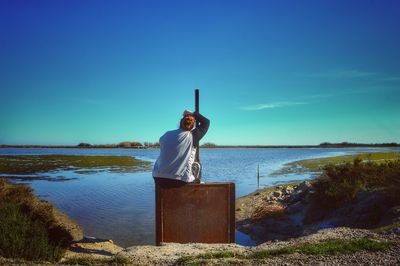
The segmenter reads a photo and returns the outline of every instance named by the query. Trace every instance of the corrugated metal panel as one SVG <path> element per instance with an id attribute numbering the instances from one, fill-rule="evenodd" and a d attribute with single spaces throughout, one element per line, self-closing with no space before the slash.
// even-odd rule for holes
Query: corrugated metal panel
<path id="1" fill-rule="evenodd" d="M 159 182 L 156 186 L 156 244 L 158 245 L 162 242 L 191 243 L 235 243 L 235 183 L 229 183 L 189 184 L 184 185 L 166 186 Z"/>

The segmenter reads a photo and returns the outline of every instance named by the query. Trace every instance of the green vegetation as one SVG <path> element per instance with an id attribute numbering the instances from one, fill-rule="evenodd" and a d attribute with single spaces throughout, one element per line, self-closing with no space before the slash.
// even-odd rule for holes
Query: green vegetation
<path id="1" fill-rule="evenodd" d="M 71 265 L 83 265 L 87 266 L 98 265 L 128 265 L 132 264 L 128 257 L 120 256 L 121 255 L 117 255 L 110 258 L 103 258 L 83 257 L 75 257 L 69 258 L 65 260 L 61 263 Z"/>
<path id="2" fill-rule="evenodd" d="M 43 173 L 58 170 L 70 170 L 89 169 L 98 171 L 107 168 L 111 171 L 120 172 L 134 172 L 147 170 L 151 168 L 151 163 L 143 161 L 127 156 L 86 156 L 64 155 L 19 155 L 17 156 L 0 156 L 0 173 L 7 174 L 28 174 Z"/>
<path id="3" fill-rule="evenodd" d="M 345 156 L 332 157 L 326 158 L 321 158 L 308 160 L 304 160 L 296 162 L 300 166 L 310 171 L 318 171 L 322 170 L 326 165 L 333 164 L 341 164 L 351 162 L 356 158 L 361 160 L 374 161 L 378 163 L 380 162 L 384 162 L 388 160 L 396 160 L 400 159 L 400 152 L 377 152 L 375 153 L 363 153 Z"/>
<path id="4" fill-rule="evenodd" d="M 373 240 L 365 238 L 351 240 L 333 239 L 324 241 L 317 243 L 308 243 L 279 248 L 275 249 L 255 251 L 250 254 L 241 254 L 228 251 L 218 252 L 211 252 L 194 256 L 185 256 L 180 258 L 177 262 L 178 265 L 187 265 L 194 261 L 195 262 L 201 260 L 224 258 L 234 258 L 244 260 L 257 260 L 270 258 L 276 256 L 296 253 L 300 253 L 308 255 L 323 255 L 346 254 L 350 254 L 362 251 L 368 251 L 372 252 L 379 251 L 385 251 L 395 244 L 391 242 Z"/>
<path id="5" fill-rule="evenodd" d="M 400 160 L 390 160 L 377 162 L 371 161 L 362 162 L 361 159 L 356 158 L 353 162 L 349 162 L 337 165 L 331 164 L 325 166 L 323 174 L 313 182 L 313 187 L 315 188 L 314 201 L 320 208 L 335 209 L 353 201 L 356 197 L 359 191 L 363 191 L 382 190 L 386 194 L 388 198 L 394 201 L 398 201 L 398 193 L 400 193 Z"/>
<path id="6" fill-rule="evenodd" d="M 21 258 L 29 260 L 44 260 L 53 262 L 59 260 L 64 254 L 68 240 L 66 236 L 62 234 L 57 234 L 51 235 L 50 232 L 54 232 L 58 230 L 52 213 L 52 209 L 45 205 L 40 206 L 36 205 L 37 201 L 32 194 L 30 189 L 24 185 L 16 185 L 8 183 L 3 179 L 0 179 L 0 256 L 11 258 Z"/>
<path id="7" fill-rule="evenodd" d="M 272 174 L 274 176 L 290 173 L 305 172 L 311 172 L 318 173 L 322 172 L 325 166 L 332 164 L 343 164 L 354 161 L 357 158 L 363 161 L 373 161 L 377 163 L 394 160 L 400 160 L 400 152 L 375 152 L 373 153 L 359 153 L 351 155 L 341 156 L 322 158 L 302 160 L 298 161 L 292 162 L 286 165 L 281 169 L 277 171 Z"/>
<path id="8" fill-rule="evenodd" d="M 366 238 L 360 238 L 362 239 L 350 240 L 343 240 L 339 239 L 335 240 L 331 240 L 324 242 L 316 244 L 310 244 L 298 247 L 296 250 L 297 252 L 309 255 L 322 255 L 345 254 L 351 254 L 362 250 L 369 251 L 382 251 L 386 250 L 394 244 L 390 242 L 385 242 L 373 240 Z"/>
<path id="9" fill-rule="evenodd" d="M 396 147 L 400 146 L 400 144 L 394 142 L 388 143 L 368 143 L 370 144 L 364 143 L 351 143 L 347 142 L 335 143 L 324 142 L 319 144 L 320 147 Z"/>

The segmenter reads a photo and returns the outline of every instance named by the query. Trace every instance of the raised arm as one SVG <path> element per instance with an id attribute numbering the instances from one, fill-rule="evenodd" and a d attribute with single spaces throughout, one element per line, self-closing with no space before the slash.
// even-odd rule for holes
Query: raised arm
<path id="1" fill-rule="evenodd" d="M 199 113 L 198 112 L 194 112 L 193 115 L 198 123 L 198 126 L 192 131 L 193 137 L 193 142 L 195 147 L 197 147 L 199 146 L 199 142 L 204 136 L 207 132 L 210 124 L 210 122 L 207 118 L 203 116 Z"/>

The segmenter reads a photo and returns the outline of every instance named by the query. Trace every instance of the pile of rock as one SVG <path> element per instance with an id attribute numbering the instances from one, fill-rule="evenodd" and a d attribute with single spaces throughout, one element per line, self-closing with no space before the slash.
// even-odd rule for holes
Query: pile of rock
<path id="1" fill-rule="evenodd" d="M 302 221 L 305 214 L 304 210 L 306 205 L 309 200 L 309 194 L 312 190 L 312 185 L 308 180 L 298 184 L 281 185 L 261 190 L 244 197 L 238 199 L 236 203 L 238 207 L 236 211 L 236 217 L 237 221 L 236 225 L 237 229 L 250 235 L 257 243 L 261 243 L 272 240 L 285 240 L 289 238 L 296 237 L 302 234 Z"/>
<path id="2" fill-rule="evenodd" d="M 262 243 L 266 241 L 286 240 L 292 238 L 314 233 L 320 229 L 340 227 L 371 228 L 400 222 L 400 206 L 391 206 L 384 194 L 378 191 L 365 191 L 358 193 L 357 197 L 355 201 L 335 210 L 327 210 L 317 206 L 312 198 L 315 191 L 312 184 L 313 181 L 305 181 L 299 184 L 282 185 L 260 190 L 247 196 L 237 199 L 236 221 L 236 228 L 241 231 L 251 236 L 256 243 Z"/>

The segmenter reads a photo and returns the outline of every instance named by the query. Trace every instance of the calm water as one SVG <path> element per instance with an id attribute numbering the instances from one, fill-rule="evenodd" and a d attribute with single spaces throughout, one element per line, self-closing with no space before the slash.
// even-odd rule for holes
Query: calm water
<path id="1" fill-rule="evenodd" d="M 76 220 L 83 226 L 85 235 L 101 238 L 110 239 L 122 246 L 128 246 L 154 243 L 154 185 L 151 172 L 135 173 L 112 173 L 106 172 L 87 174 L 79 174 L 72 171 L 59 171 L 51 173 L 46 173 L 46 176 L 76 177 L 77 179 L 64 182 L 34 181 L 29 182 L 35 194 L 53 203 L 65 213 Z M 236 198 L 245 195 L 257 189 L 257 165 L 260 164 L 260 186 L 263 187 L 292 181 L 303 180 L 311 178 L 310 174 L 290 174 L 277 177 L 270 177 L 271 173 L 281 168 L 285 163 L 310 158 L 335 156 L 364 151 L 381 151 L 385 149 L 371 148 L 354 148 L 328 149 L 313 148 L 309 149 L 201 149 L 201 158 L 203 169 L 203 182 L 216 182 L 231 181 L 236 183 Z M 1 155 L 52 154 L 91 155 L 127 155 L 140 159 L 154 162 L 157 158 L 159 150 L 105 149 L 0 149 Z M 237 233 L 237 242 L 241 244 L 251 244 L 251 240 L 247 239 L 245 235 Z"/>

